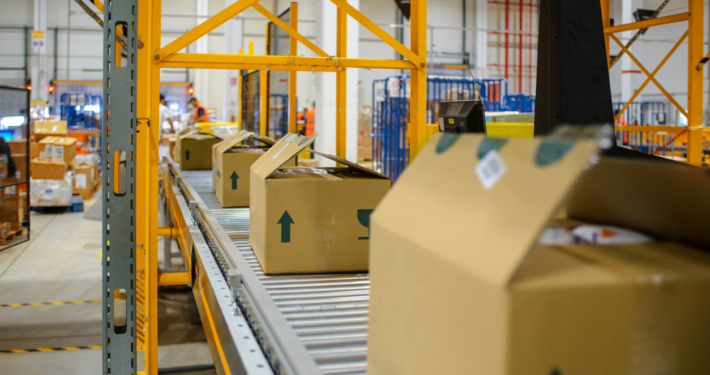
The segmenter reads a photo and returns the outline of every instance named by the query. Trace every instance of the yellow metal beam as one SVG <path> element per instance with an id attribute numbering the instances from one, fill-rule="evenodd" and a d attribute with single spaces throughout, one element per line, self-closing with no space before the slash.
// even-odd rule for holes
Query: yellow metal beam
<path id="1" fill-rule="evenodd" d="M 399 69 L 406 70 L 418 69 L 411 62 L 403 60 L 386 60 L 351 58 L 336 59 L 334 58 L 293 56 L 240 55 L 179 53 L 167 57 L 158 64 L 162 67 L 183 68 L 199 68 L 198 64 L 221 64 L 222 66 L 215 69 L 252 69 L 243 67 L 249 65 L 269 66 L 271 70 L 302 70 L 307 71 L 317 67 L 336 68 L 342 67 L 349 68 Z M 223 65 L 232 65 L 232 68 Z M 292 68 L 299 67 L 299 69 Z"/>
<path id="2" fill-rule="evenodd" d="M 219 63 L 201 62 L 191 63 L 185 62 L 163 62 L 160 67 L 169 68 L 183 68 L 206 69 L 219 69 L 242 70 L 247 70 L 251 71 L 258 70 L 289 71 L 300 72 L 298 71 L 309 72 L 315 71 L 318 72 L 336 72 L 338 68 L 319 67 L 295 66 L 285 66 L 258 64 Z"/>
<path id="3" fill-rule="evenodd" d="M 622 51 L 630 57 L 634 62 L 659 89 L 669 100 L 684 116 L 688 117 L 688 113 L 686 111 L 665 89 L 648 71 L 633 54 L 631 54 L 628 50 L 620 41 L 616 36 L 610 35 L 613 40 L 621 47 Z"/>
<path id="4" fill-rule="evenodd" d="M 102 13 L 104 12 L 104 8 L 103 3 L 99 0 L 92 0 L 92 3 L 96 6 L 98 10 Z"/>
<path id="5" fill-rule="evenodd" d="M 104 81 L 67 81 L 57 80 L 50 83 L 62 85 L 65 84 L 73 84 L 96 85 L 102 85 Z M 163 86 L 190 86 L 190 83 L 186 82 L 161 82 L 160 85 Z"/>
<path id="6" fill-rule="evenodd" d="M 238 1 L 206 20 L 202 23 L 184 34 L 158 51 L 154 55 L 154 59 L 159 61 L 170 55 L 178 52 L 207 34 L 250 7 L 257 3 L 260 0 L 238 0 Z"/>
<path id="7" fill-rule="evenodd" d="M 641 29 L 673 23 L 685 21 L 689 19 L 689 13 L 683 13 L 679 14 L 636 22 L 632 23 L 609 27 L 605 27 L 604 30 L 605 34 L 610 34 L 633 30 Z"/>
<path id="8" fill-rule="evenodd" d="M 342 68 L 336 72 L 336 156 L 346 159 L 347 151 L 347 68 Z M 342 7 L 337 8 L 337 33 L 336 37 L 337 47 L 336 55 L 338 59 L 347 58 L 347 27 L 348 15 Z"/>
<path id="9" fill-rule="evenodd" d="M 422 64 L 420 68 L 411 71 L 411 80 L 410 84 L 411 100 L 410 119 L 411 129 L 409 129 L 410 139 L 410 161 L 414 160 L 419 151 L 423 148 L 427 140 L 427 118 L 426 114 L 427 92 L 427 75 L 426 65 Z M 411 27 L 411 41 L 412 51 L 417 54 L 422 61 L 426 61 L 427 53 L 427 0 L 412 0 L 411 5 L 411 17 L 410 21 Z"/>
<path id="10" fill-rule="evenodd" d="M 188 272 L 173 272 L 171 273 L 158 273 L 158 285 L 161 286 L 189 285 L 190 275 Z"/>
<path id="11" fill-rule="evenodd" d="M 297 133 L 297 115 L 298 111 L 297 104 L 297 71 L 289 71 L 289 82 L 288 124 L 288 132 L 293 133 Z M 290 19 L 291 27 L 296 33 L 298 29 L 298 2 L 291 2 L 290 7 Z M 297 38 L 293 35 L 290 36 L 289 51 L 290 56 L 296 56 L 298 47 L 297 42 Z"/>
<path id="12" fill-rule="evenodd" d="M 159 121 L 160 68 L 152 62 L 154 53 L 160 48 L 161 31 L 161 0 L 138 0 L 138 21 L 137 28 L 138 38 L 143 42 L 143 48 L 137 49 L 136 64 L 136 116 L 139 120 L 136 125 L 135 154 L 126 157 L 135 157 L 136 195 L 135 209 L 136 215 L 136 280 L 137 328 L 142 334 L 136 337 L 137 350 L 145 353 L 144 362 L 145 374 L 157 374 L 158 368 L 158 245 L 158 210 L 153 208 L 158 206 L 159 160 L 158 146 L 159 135 L 157 126 L 149 126 L 150 122 L 156 125 Z"/>
<path id="13" fill-rule="evenodd" d="M 285 31 L 292 37 L 296 39 L 302 43 L 318 55 L 322 57 L 328 57 L 329 55 L 320 49 L 320 48 L 303 36 L 272 13 L 259 4 L 258 3 L 251 6 L 258 11 L 272 22 L 281 28 Z"/>
<path id="14" fill-rule="evenodd" d="M 611 0 L 600 0 L 601 6 L 601 12 L 602 16 L 603 26 L 605 30 L 610 27 L 610 16 Z M 610 45 L 610 39 L 608 35 L 605 35 L 604 39 L 605 41 L 606 55 L 606 59 L 609 70 L 611 66 L 610 63 L 610 53 L 609 49 Z"/>
<path id="15" fill-rule="evenodd" d="M 268 83 L 269 79 L 269 75 L 268 70 L 265 69 L 260 71 L 259 77 L 260 91 L 260 118 L 259 122 L 260 136 L 264 137 L 268 135 L 268 125 L 269 95 L 268 91 L 269 87 Z M 267 55 L 269 51 L 270 29 L 267 23 L 266 26 L 265 50 Z"/>
<path id="16" fill-rule="evenodd" d="M 657 125 L 649 126 L 640 126 L 632 125 L 628 126 L 622 125 L 616 125 L 615 128 L 616 131 L 646 132 L 667 133 L 681 133 L 687 128 L 679 126 L 655 126 Z"/>
<path id="17" fill-rule="evenodd" d="M 239 127 L 238 129 L 240 132 L 243 128 L 242 117 L 243 108 L 242 107 L 243 100 L 242 102 L 243 88 L 243 78 L 241 70 L 238 75 L 238 99 L 237 103 L 239 103 L 238 110 L 237 119 L 236 123 L 237 122 Z M 239 49 L 239 55 L 243 55 L 243 49 Z"/>
<path id="18" fill-rule="evenodd" d="M 643 84 L 636 90 L 632 96 L 628 101 L 616 115 L 614 121 L 617 122 L 622 115 L 636 98 L 638 97 L 646 86 L 651 80 L 651 78 L 647 77 Z M 651 74 L 654 77 L 667 61 L 673 54 L 682 43 L 688 35 L 688 31 L 686 31 L 682 37 L 678 41 L 661 62 Z"/>
<path id="19" fill-rule="evenodd" d="M 160 227 L 158 228 L 157 229 L 157 236 L 160 237 L 174 237 L 176 233 L 173 232 L 173 228 L 171 227 Z"/>
<path id="20" fill-rule="evenodd" d="M 703 127 L 703 87 L 704 73 L 703 69 L 697 70 L 695 68 L 704 57 L 704 0 L 688 0 L 690 17 L 688 27 L 689 34 L 688 53 L 688 113 L 687 117 L 688 123 L 688 142 L 687 157 L 688 163 L 692 165 L 701 166 L 703 162 L 703 139 L 702 135 Z"/>
<path id="21" fill-rule="evenodd" d="M 371 32 L 406 58 L 413 64 L 418 67 L 423 67 L 426 63 L 426 57 L 423 58 L 413 51 L 408 49 L 393 37 L 353 7 L 347 3 L 347 0 L 331 0 L 338 8 L 343 10 Z M 416 0 L 411 2 L 416 4 Z M 412 28 L 416 28 L 413 25 Z"/>

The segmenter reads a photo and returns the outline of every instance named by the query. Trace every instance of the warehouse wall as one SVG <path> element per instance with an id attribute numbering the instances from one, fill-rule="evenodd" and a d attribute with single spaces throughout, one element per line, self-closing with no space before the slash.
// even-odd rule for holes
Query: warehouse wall
<path id="1" fill-rule="evenodd" d="M 687 29 L 687 21 L 651 28 L 629 49 L 649 72 L 653 71 Z M 655 77 L 680 105 L 687 109 L 687 103 L 688 43 L 686 39 Z M 631 62 L 629 71 L 622 73 L 621 60 L 610 71 L 613 101 L 621 101 L 621 83 L 623 74 L 631 75 L 631 93 L 635 92 L 643 83 L 646 78 L 638 66 Z M 670 102 L 653 83 L 649 83 L 644 89 L 636 101 L 660 101 L 666 103 L 666 108 L 670 109 L 669 114 L 673 120 L 676 111 Z M 671 1 L 664 9 L 660 16 L 665 16 L 688 11 L 687 1 Z M 641 7 L 645 9 L 657 9 L 663 0 L 637 0 L 632 3 L 633 9 Z M 621 18 L 622 0 L 613 0 L 613 17 L 619 25 Z M 708 20 L 710 8 L 706 0 L 705 5 L 705 30 L 704 39 L 707 43 L 709 29 Z M 708 82 L 709 70 L 706 66 L 706 72 L 704 78 L 704 103 L 708 103 Z M 620 49 L 612 40 L 610 52 L 613 55 L 619 53 Z M 622 43 L 627 43 L 622 39 Z"/>
<path id="2" fill-rule="evenodd" d="M 508 77 L 510 92 L 534 93 L 537 39 L 538 0 L 523 0 L 522 25 L 520 19 L 520 1 L 509 0 L 506 8 L 506 0 L 440 0 L 429 3 L 429 62 L 433 64 L 462 64 L 461 48 L 465 45 L 471 63 L 475 63 L 475 39 L 482 36 L 487 42 L 485 57 L 486 66 L 477 66 L 476 74 L 491 77 Z M 101 81 L 101 67 L 102 30 L 73 0 L 47 0 L 47 53 L 45 62 L 51 79 Z M 22 68 L 24 61 L 25 27 L 33 24 L 33 0 L 0 0 L 0 66 Z M 651 29 L 632 50 L 649 70 L 653 70 L 684 31 L 686 22 Z M 167 69 L 162 72 L 162 81 L 185 82 L 205 81 L 199 87 L 210 87 L 194 93 L 208 106 L 217 108 L 220 116 L 225 82 L 223 71 L 209 71 L 198 76 L 194 70 Z M 163 44 L 168 43 L 200 22 L 196 17 L 197 0 L 172 0 L 163 2 Z M 687 41 L 659 72 L 658 78 L 683 106 L 687 100 Z M 388 25 L 400 23 L 394 2 L 381 0 L 360 0 L 360 10 L 396 38 L 400 29 Z M 257 54 L 263 54 L 265 25 L 263 16 L 251 9 L 244 12 L 244 48 L 253 42 Z M 360 27 L 360 58 L 399 58 L 398 54 L 364 28 Z M 401 73 L 395 70 L 359 70 L 359 98 L 361 104 L 370 104 L 372 99 L 372 80 Z M 315 0 L 299 0 L 299 31 L 315 41 Z M 299 107 L 308 106 L 315 98 L 315 74 L 302 71 L 299 75 Z M 210 53 L 224 53 L 224 27 L 219 27 L 207 36 L 207 48 Z M 4 70 L 0 71 L 0 84 L 24 85 L 23 70 Z M 615 100 L 620 100 L 621 63 L 611 70 L 611 86 Z M 279 14 L 290 5 L 288 0 L 262 0 L 260 4 Z M 639 100 L 666 100 L 652 83 L 643 92 Z M 687 11 L 687 2 L 671 2 L 662 15 Z M 208 15 L 215 14 L 224 8 L 224 0 L 207 0 Z M 69 3 L 72 10 L 70 52 L 67 60 L 67 9 Z M 474 8 L 486 7 L 486 25 L 476 25 Z M 636 7 L 656 8 L 663 0 L 633 0 Z M 646 77 L 642 74 L 631 72 L 631 88 L 638 88 Z M 505 40 L 506 17 L 509 29 L 516 34 L 508 34 L 508 70 L 506 66 Z M 621 0 L 613 0 L 614 18 L 620 20 Z M 406 19 L 402 35 L 404 44 L 409 45 L 409 28 Z M 298 55 L 313 56 L 313 52 L 299 44 Z M 521 30 L 526 33 L 522 39 L 522 61 L 519 34 Z M 57 56 L 55 73 L 55 28 L 57 28 L 56 45 Z M 32 55 L 28 61 L 31 67 L 37 57 Z M 467 30 L 464 37 L 464 13 Z M 194 43 L 187 50 L 195 52 Z M 612 46 L 612 54 L 619 49 Z"/>

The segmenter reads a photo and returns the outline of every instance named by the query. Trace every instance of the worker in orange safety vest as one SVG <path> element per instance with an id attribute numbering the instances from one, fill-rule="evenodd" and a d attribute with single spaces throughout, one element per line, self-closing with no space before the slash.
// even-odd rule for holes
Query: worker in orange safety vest
<path id="1" fill-rule="evenodd" d="M 312 136 L 315 132 L 315 117 L 316 111 L 315 107 L 316 105 L 314 100 L 313 105 L 313 106 L 306 114 L 306 122 L 305 135 L 308 136 Z"/>
<path id="2" fill-rule="evenodd" d="M 206 108 L 193 96 L 190 100 L 190 105 L 195 109 L 194 118 L 194 123 L 203 122 L 210 122 L 207 112 Z"/>

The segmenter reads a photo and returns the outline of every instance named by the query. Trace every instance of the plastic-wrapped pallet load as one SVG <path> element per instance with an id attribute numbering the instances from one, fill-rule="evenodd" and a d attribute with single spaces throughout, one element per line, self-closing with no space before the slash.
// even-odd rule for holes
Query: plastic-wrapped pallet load
<path id="1" fill-rule="evenodd" d="M 370 260 L 371 292 L 368 333 L 368 374 L 487 374 L 491 375 L 556 374 L 598 375 L 647 374 L 706 374 L 710 368 L 710 261 L 710 235 L 705 220 L 710 209 L 710 175 L 707 170 L 676 163 L 598 157 L 598 140 L 558 138 L 536 139 L 497 139 L 474 135 L 437 134 L 433 137 L 379 205 L 372 217 Z M 537 242 L 545 227 L 568 227 L 581 243 L 554 244 Z M 613 233 L 618 227 L 645 235 Z M 614 236 L 621 243 L 603 244 Z M 564 218 L 555 217 L 562 210 Z"/>
<path id="2" fill-rule="evenodd" d="M 65 178 L 61 180 L 49 179 L 31 179 L 30 188 L 30 204 L 32 207 L 47 206 L 68 206 L 72 195 L 72 178 L 71 174 L 67 174 Z"/>

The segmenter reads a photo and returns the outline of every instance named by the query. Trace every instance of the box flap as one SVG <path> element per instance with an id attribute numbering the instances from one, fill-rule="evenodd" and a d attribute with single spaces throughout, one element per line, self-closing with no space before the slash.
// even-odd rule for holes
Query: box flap
<path id="1" fill-rule="evenodd" d="M 583 175 L 579 183 L 570 195 L 566 210 L 570 218 L 622 227 L 642 232 L 662 241 L 675 241 L 710 250 L 710 238 L 707 227 L 707 216 L 710 211 L 710 199 L 706 198 L 710 190 L 710 170 L 694 167 L 679 163 L 660 163 L 639 159 L 603 157 L 600 162 Z"/>
<path id="2" fill-rule="evenodd" d="M 48 136 L 43 138 L 39 141 L 39 143 L 46 144 L 53 144 L 56 140 L 60 138 L 61 137 L 52 136 Z"/>
<path id="3" fill-rule="evenodd" d="M 312 153 L 345 165 L 348 167 L 355 169 L 361 172 L 383 178 L 388 179 L 390 178 L 373 170 L 359 165 L 356 163 L 351 162 L 345 159 L 338 157 L 334 155 L 324 153 L 313 150 L 307 150 Z"/>
<path id="4" fill-rule="evenodd" d="M 584 170 L 598 153 L 600 141 L 596 137 L 591 139 L 548 138 L 518 139 L 487 138 L 479 134 L 451 134 L 437 133 L 404 172 L 373 214 L 372 220 L 379 229 L 408 242 L 486 281 L 499 286 L 507 285 L 536 242 L 540 233 L 555 214 Z"/>
<path id="5" fill-rule="evenodd" d="M 272 173 L 301 151 L 309 146 L 316 139 L 317 133 L 310 137 L 289 133 L 277 142 L 254 163 L 251 168 L 258 176 L 264 179 L 268 178 Z"/>
<path id="6" fill-rule="evenodd" d="M 219 143 L 216 151 L 219 153 L 224 153 L 237 144 L 242 143 L 250 139 L 254 139 L 260 142 L 269 146 L 273 146 L 276 142 L 271 139 L 267 137 L 261 137 L 256 135 L 252 132 L 245 131 L 241 131 L 240 133 Z"/>

